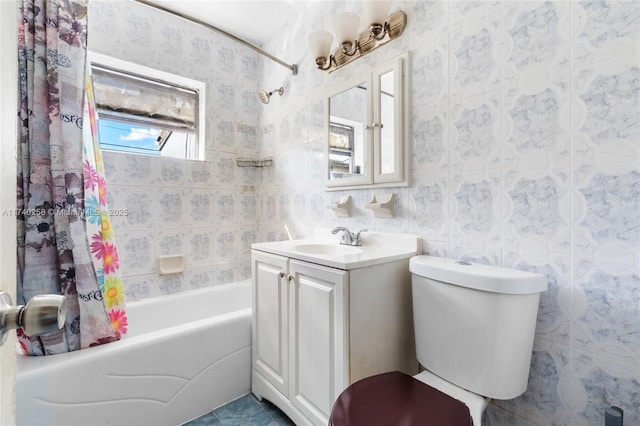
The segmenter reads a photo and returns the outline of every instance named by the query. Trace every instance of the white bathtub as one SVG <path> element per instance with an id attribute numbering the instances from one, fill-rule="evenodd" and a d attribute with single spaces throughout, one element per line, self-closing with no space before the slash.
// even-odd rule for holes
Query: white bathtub
<path id="1" fill-rule="evenodd" d="M 127 337 L 117 342 L 70 353 L 46 357 L 18 357 L 17 374 L 17 425 L 119 425 L 179 425 L 250 392 L 251 352 L 251 290 L 249 281 L 129 303 L 127 307 L 129 330 Z"/>

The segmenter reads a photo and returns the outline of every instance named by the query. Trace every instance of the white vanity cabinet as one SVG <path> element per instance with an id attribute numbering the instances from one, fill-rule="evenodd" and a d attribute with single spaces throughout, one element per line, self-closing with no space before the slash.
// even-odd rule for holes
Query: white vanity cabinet
<path id="1" fill-rule="evenodd" d="M 265 398 L 279 407 L 298 425 L 326 425 L 335 399 L 352 382 L 377 373 L 398 370 L 413 374 L 417 372 L 413 339 L 409 258 L 349 270 L 332 267 L 258 250 L 252 250 L 253 289 L 252 391 L 259 398 Z"/>

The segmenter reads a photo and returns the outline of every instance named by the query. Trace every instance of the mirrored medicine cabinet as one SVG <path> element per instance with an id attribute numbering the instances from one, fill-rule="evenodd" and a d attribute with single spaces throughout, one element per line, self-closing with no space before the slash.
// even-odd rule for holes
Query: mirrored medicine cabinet
<path id="1" fill-rule="evenodd" d="M 353 79 L 336 86 L 328 92 L 327 101 L 328 106 L 327 123 L 327 190 L 355 189 L 365 187 L 406 186 L 408 181 L 408 87 L 407 68 L 408 55 L 405 54 Z"/>

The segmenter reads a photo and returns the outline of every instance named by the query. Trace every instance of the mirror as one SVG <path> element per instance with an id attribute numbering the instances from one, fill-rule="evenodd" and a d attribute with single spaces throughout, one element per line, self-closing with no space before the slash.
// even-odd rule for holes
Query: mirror
<path id="1" fill-rule="evenodd" d="M 382 174 L 394 173 L 395 167 L 395 154 L 394 145 L 395 135 L 394 130 L 395 126 L 394 119 L 394 99 L 395 95 L 394 76 L 394 71 L 390 71 L 380 76 L 380 95 L 381 139 L 380 143 L 381 147 L 380 166 Z"/>
<path id="2" fill-rule="evenodd" d="M 368 83 L 364 81 L 348 89 L 331 97 L 329 101 L 329 173 L 331 179 L 341 179 L 355 175 L 361 175 L 364 170 L 365 127 L 367 122 L 366 109 L 359 107 L 367 103 L 368 93 Z"/>
<path id="3" fill-rule="evenodd" d="M 337 86 L 328 93 L 327 148 L 327 190 L 333 190 L 371 186 L 407 186 L 407 153 L 405 132 L 408 127 L 405 114 L 406 109 L 406 61 L 408 56 L 404 55 L 361 76 Z"/>

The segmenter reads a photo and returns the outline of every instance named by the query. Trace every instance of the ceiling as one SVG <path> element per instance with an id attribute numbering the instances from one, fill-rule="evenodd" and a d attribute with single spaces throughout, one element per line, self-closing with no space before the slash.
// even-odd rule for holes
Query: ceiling
<path id="1" fill-rule="evenodd" d="M 157 4 L 166 8 L 197 19 L 219 28 L 258 46 L 264 45 L 269 39 L 283 28 L 291 20 L 302 11 L 305 0 L 147 0 L 147 2 Z"/>

